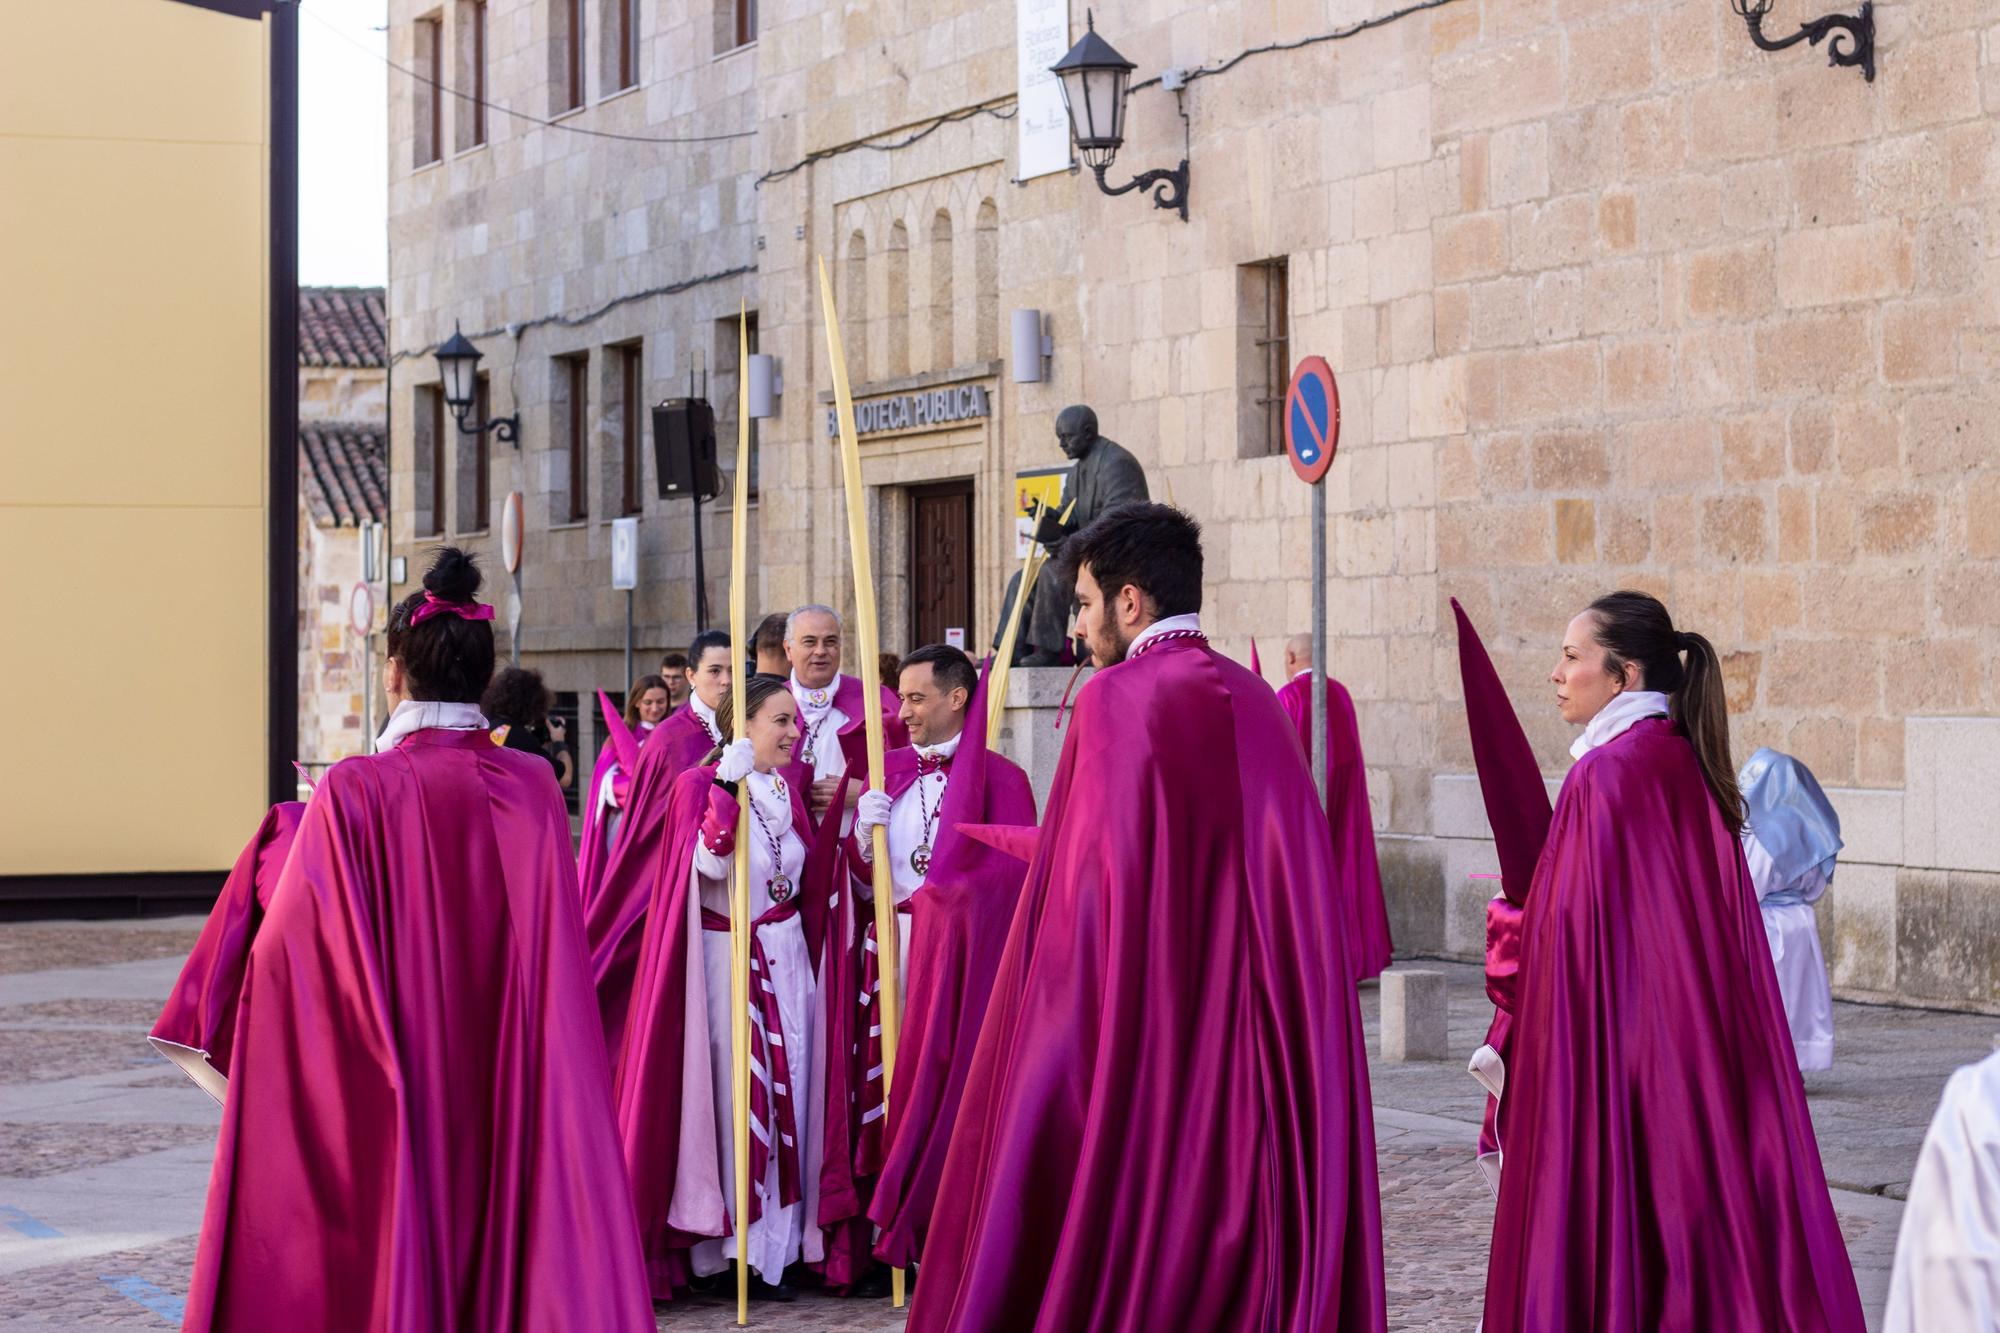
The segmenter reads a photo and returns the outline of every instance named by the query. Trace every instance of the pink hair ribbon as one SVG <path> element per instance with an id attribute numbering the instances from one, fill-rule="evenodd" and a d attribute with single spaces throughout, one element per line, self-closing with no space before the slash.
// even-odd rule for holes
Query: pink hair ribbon
<path id="1" fill-rule="evenodd" d="M 413 628 L 427 620 L 440 615 L 454 615 L 468 621 L 490 621 L 494 619 L 495 609 L 492 605 L 473 602 L 458 603 L 444 600 L 427 590 L 424 603 L 413 610 L 409 619 L 409 626 Z"/>

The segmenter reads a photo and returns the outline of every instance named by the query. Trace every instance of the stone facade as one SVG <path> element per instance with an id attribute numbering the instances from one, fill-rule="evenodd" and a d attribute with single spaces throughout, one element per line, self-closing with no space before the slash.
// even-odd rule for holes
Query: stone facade
<path id="1" fill-rule="evenodd" d="M 1800 755 L 1837 792 L 1854 844 L 1824 914 L 1838 984 L 1850 993 L 2000 1006 L 2000 937 L 1976 929 L 2000 898 L 2000 839 L 1962 793 L 1994 791 L 1978 745 L 2000 703 L 2000 37 L 1985 6 L 1950 0 L 1878 4 L 1875 82 L 1806 48 L 1760 53 L 1727 6 L 1703 0 L 1457 0 L 1337 39 L 1223 63 L 1241 51 L 1337 31 L 1392 9 L 1340 0 L 1240 7 L 1176 3 L 1099 12 L 1100 31 L 1150 78 L 1172 64 L 1201 73 L 1181 94 L 1139 87 L 1112 180 L 1191 157 L 1191 221 L 1097 189 L 1087 173 L 1016 181 L 1016 5 L 982 0 L 904 7 L 765 0 L 755 43 L 719 52 L 730 9 L 640 2 L 639 86 L 605 96 L 606 48 L 590 42 L 585 105 L 548 127 L 493 114 L 487 143 L 418 167 L 422 85 L 391 83 L 394 549 L 417 552 L 432 528 L 485 545 L 488 515 L 433 521 L 423 395 L 454 322 L 481 336 L 496 411 L 522 414 L 522 450 L 494 449 L 490 495 L 527 495 L 524 654 L 559 690 L 621 685 L 624 601 L 608 587 L 609 519 L 622 497 L 620 344 L 642 344 L 644 403 L 685 391 L 688 367 L 707 364 L 726 455 L 734 434 L 734 314 L 745 302 L 786 378 L 779 416 L 760 423 L 752 607 L 851 601 L 837 455 L 825 439 L 817 260 L 829 264 L 860 396 L 977 382 L 993 403 L 987 419 L 873 435 L 863 445 L 887 645 L 907 620 L 909 486 L 968 477 L 975 491 L 976 643 L 989 636 L 1012 551 L 1009 477 L 1056 461 L 1053 414 L 1080 400 L 1208 530 L 1207 626 L 1239 656 L 1309 623 L 1308 496 L 1266 438 L 1261 320 L 1282 309 L 1289 357 L 1323 354 L 1339 373 L 1345 421 L 1329 490 L 1331 669 L 1355 695 L 1401 944 L 1419 952 L 1473 952 L 1483 857 L 1447 600 L 1458 596 L 1481 628 L 1551 776 L 1568 740 L 1541 681 L 1570 614 L 1615 585 L 1654 590 L 1726 655 L 1738 752 L 1766 743 Z M 488 89 L 501 105 L 549 115 L 567 4 L 490 0 Z M 644 461 L 640 660 L 693 630 L 689 507 L 655 498 Z M 470 5 L 392 0 L 392 59 L 409 64 L 433 36 L 455 51 Z M 566 356 L 586 356 L 589 516 L 571 522 Z M 1042 383 L 1013 384 L 1004 360 L 1007 316 L 1043 310 L 1056 347 Z M 711 605 L 725 605 L 727 518 L 707 527 Z M 1779 0 L 1766 31 L 1789 32 L 1803 9 Z"/>

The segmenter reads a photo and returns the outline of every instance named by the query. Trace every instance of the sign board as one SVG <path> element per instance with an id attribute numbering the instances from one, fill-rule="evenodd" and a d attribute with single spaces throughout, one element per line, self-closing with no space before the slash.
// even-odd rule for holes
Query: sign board
<path id="1" fill-rule="evenodd" d="M 350 625 L 356 634 L 366 636 L 372 631 L 374 616 L 374 597 L 371 586 L 365 581 L 358 581 L 350 592 L 348 607 L 350 616 Z"/>
<path id="2" fill-rule="evenodd" d="M 515 490 L 508 493 L 503 502 L 502 511 L 501 544 L 504 568 L 510 573 L 517 573 L 521 568 L 524 534 L 524 504 L 522 492 Z"/>
<path id="3" fill-rule="evenodd" d="M 1309 356 L 1300 361 L 1292 377 L 1285 401 L 1285 441 L 1289 458 L 1297 476 L 1310 485 L 1320 482 L 1335 456 L 1340 427 L 1340 406 L 1336 382 L 1330 367 L 1323 357 Z"/>
<path id="4" fill-rule="evenodd" d="M 1024 560 L 1028 555 L 1034 529 L 1034 516 L 1038 502 L 1045 502 L 1050 512 L 1060 512 L 1062 487 L 1071 470 L 1069 465 L 1062 466 L 1020 470 L 1016 474 L 1014 493 L 1015 560 Z"/>
<path id="5" fill-rule="evenodd" d="M 1050 71 L 1064 56 L 1070 46 L 1068 0 L 1017 0 L 1017 179 L 1022 181 L 1069 169 L 1071 162 L 1069 123 L 1058 80 Z"/>
<path id="6" fill-rule="evenodd" d="M 972 383 L 875 399 L 854 404 L 856 435 L 861 436 L 915 428 L 942 427 L 961 421 L 983 419 L 991 415 L 990 397 L 983 384 Z M 828 439 L 838 436 L 837 409 L 829 408 L 826 417 Z"/>
<path id="7" fill-rule="evenodd" d="M 964 627 L 948 627 L 945 632 L 945 641 L 948 646 L 957 648 L 962 651 L 966 649 L 966 631 Z"/>
<path id="8" fill-rule="evenodd" d="M 635 590 L 638 583 L 638 518 L 616 518 L 612 523 L 612 546 L 611 557 L 612 587 L 616 590 Z"/>

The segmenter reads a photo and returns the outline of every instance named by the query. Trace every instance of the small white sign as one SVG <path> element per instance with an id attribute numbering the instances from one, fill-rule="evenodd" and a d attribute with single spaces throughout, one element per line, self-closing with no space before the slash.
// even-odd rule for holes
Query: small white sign
<path id="1" fill-rule="evenodd" d="M 634 590 L 638 583 L 638 518 L 621 518 L 613 521 L 611 562 L 612 572 L 612 585 L 615 590 Z"/>
<path id="2" fill-rule="evenodd" d="M 371 586 L 365 581 L 359 581 L 351 589 L 349 602 L 350 626 L 357 635 L 367 636 L 372 629 L 374 614 L 374 597 Z"/>
<path id="3" fill-rule="evenodd" d="M 945 641 L 947 645 L 957 648 L 963 651 L 966 647 L 966 630 L 962 627 L 948 627 L 945 633 Z"/>
<path id="4" fill-rule="evenodd" d="M 1064 57 L 1070 46 L 1067 0 L 1017 0 L 1017 85 L 1018 179 L 1025 180 L 1070 169 L 1071 161 L 1069 123 L 1058 80 L 1049 69 Z"/>

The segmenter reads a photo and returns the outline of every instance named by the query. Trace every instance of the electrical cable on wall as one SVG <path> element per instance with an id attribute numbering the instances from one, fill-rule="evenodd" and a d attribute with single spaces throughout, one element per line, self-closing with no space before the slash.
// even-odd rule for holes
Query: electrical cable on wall
<path id="1" fill-rule="evenodd" d="M 1219 64 L 1199 66 L 1185 71 L 1185 83 L 1226 72 L 1253 56 L 1299 49 L 1319 44 L 1347 39 L 1373 29 L 1386 26 L 1417 13 L 1457 3 L 1457 0 L 1421 0 L 1404 8 L 1339 29 L 1289 41 L 1272 43 L 1242 51 Z M 1126 96 L 1162 83 L 1161 75 L 1128 85 Z"/>
<path id="2" fill-rule="evenodd" d="M 1017 99 L 1012 93 L 991 103 L 962 109 L 933 118 L 921 128 L 901 139 L 883 143 L 860 141 L 818 150 L 785 167 L 771 170 L 756 179 L 755 186 L 787 177 L 813 164 L 850 152 L 864 150 L 883 152 L 898 151 L 914 145 L 946 125 L 965 121 L 982 114 L 1001 121 L 1013 120 L 1018 113 L 1018 106 L 1003 111 L 998 108 Z"/>

